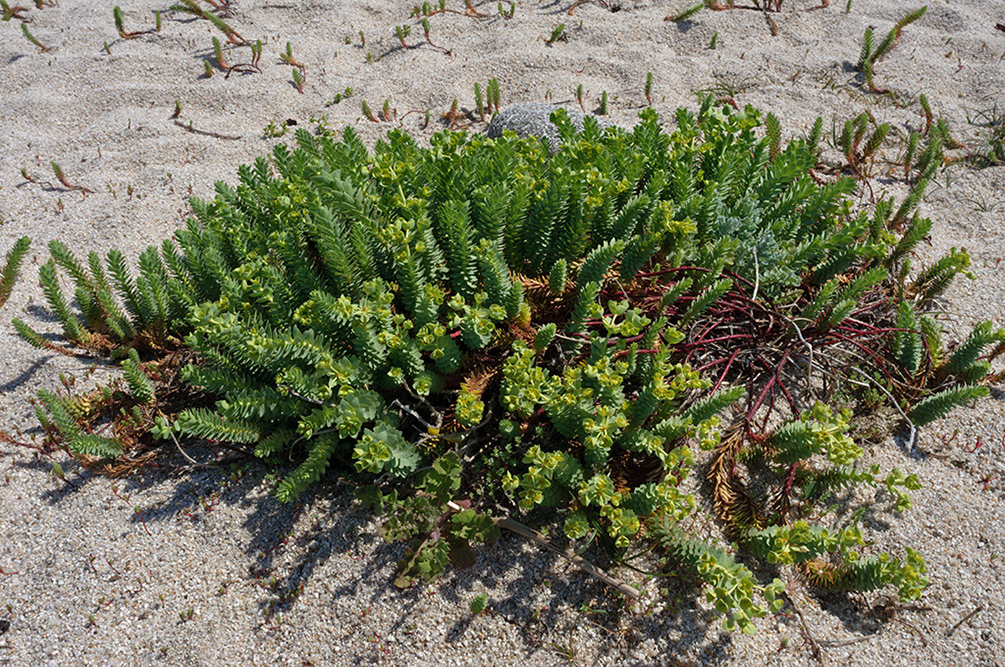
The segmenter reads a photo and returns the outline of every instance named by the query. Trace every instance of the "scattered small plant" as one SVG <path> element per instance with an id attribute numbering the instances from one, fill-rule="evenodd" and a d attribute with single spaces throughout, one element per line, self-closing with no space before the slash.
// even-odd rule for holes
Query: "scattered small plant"
<path id="1" fill-rule="evenodd" d="M 607 91 L 602 91 L 602 92 L 597 112 L 598 115 L 608 115 L 608 96 Z"/>
<path id="2" fill-rule="evenodd" d="M 402 49 L 408 49 L 413 48 L 406 43 L 406 39 L 409 35 L 411 31 L 411 27 L 408 25 L 397 25 L 394 31 Z M 428 40 L 428 30 L 426 34 Z"/>
<path id="3" fill-rule="evenodd" d="M 423 16 L 420 23 L 423 29 L 425 39 L 427 44 L 434 49 L 443 53 L 446 55 L 451 55 L 452 51 L 451 50 L 438 45 L 432 42 L 430 34 L 431 28 L 430 23 L 427 17 Z M 408 49 L 412 47 L 404 47 Z"/>
<path id="4" fill-rule="evenodd" d="M 188 13 L 208 21 L 223 33 L 229 43 L 241 45 L 247 44 L 247 41 L 234 29 L 230 26 L 219 16 L 211 11 L 207 12 L 200 7 L 195 0 L 182 0 L 182 4 L 178 5 L 172 5 L 169 10 Z"/>
<path id="5" fill-rule="evenodd" d="M 647 73 L 646 82 L 644 88 L 644 94 L 647 101 L 647 106 L 652 106 L 652 88 L 654 79 L 652 71 Z"/>
<path id="6" fill-rule="evenodd" d="M 300 94 L 304 93 L 305 76 L 304 71 L 300 68 L 294 67 L 292 71 L 292 80 L 294 86 Z"/>
<path id="7" fill-rule="evenodd" d="M 230 67 L 227 63 L 224 57 L 221 42 L 216 36 L 212 37 L 213 51 L 217 63 L 217 67 L 224 72 L 229 72 Z"/>
<path id="8" fill-rule="evenodd" d="M 460 110 L 458 98 L 454 98 L 450 108 L 448 111 L 441 114 L 441 118 L 446 124 L 448 129 L 453 130 L 458 129 L 467 116 L 465 113 Z"/>
<path id="9" fill-rule="evenodd" d="M 476 113 L 478 114 L 480 122 L 485 122 L 485 109 L 481 86 L 479 82 L 474 82 L 474 93 L 476 105 Z"/>
<path id="10" fill-rule="evenodd" d="M 488 601 L 488 595 L 483 592 L 472 599 L 469 604 L 471 614 L 477 616 L 482 614 L 486 609 Z"/>
<path id="11" fill-rule="evenodd" d="M 263 135 L 267 138 L 278 138 L 284 136 L 290 128 L 285 123 L 281 123 L 278 125 L 274 122 L 271 121 L 263 130 Z"/>
<path id="12" fill-rule="evenodd" d="M 474 7 L 473 0 L 464 0 L 465 4 L 465 9 L 463 13 L 464 15 L 473 17 L 478 18 L 486 18 L 486 15 L 480 12 Z"/>
<path id="13" fill-rule="evenodd" d="M 345 90 L 340 93 L 337 93 L 332 100 L 324 105 L 330 107 L 338 104 L 342 101 L 351 97 L 354 95 L 354 89 L 348 86 Z"/>
<path id="14" fill-rule="evenodd" d="M 435 46 L 431 40 L 430 36 L 431 26 L 429 21 L 427 17 L 422 17 L 421 24 L 423 28 L 424 36 L 426 42 L 432 46 Z"/>
<path id="15" fill-rule="evenodd" d="M 11 248 L 6 254 L 5 263 L 0 278 L 0 308 L 4 305 L 9 298 L 12 292 L 14 284 L 18 277 L 22 263 L 30 247 L 31 242 L 29 237 L 25 236 L 17 240 Z"/>
<path id="16" fill-rule="evenodd" d="M 26 22 L 22 22 L 21 25 L 22 33 L 29 42 L 38 48 L 40 53 L 48 52 L 50 48 L 46 46 L 33 36 L 28 27 Z"/>
<path id="17" fill-rule="evenodd" d="M 515 2 L 510 2 L 510 6 L 508 11 L 503 8 L 502 2 L 497 2 L 497 10 L 500 16 L 508 20 L 513 18 L 515 14 L 516 4 Z"/>
<path id="18" fill-rule="evenodd" d="M 302 70 L 306 69 L 305 65 L 294 58 L 291 44 L 287 41 L 285 51 L 280 53 L 280 57 L 283 62 L 294 67 Z"/>
<path id="19" fill-rule="evenodd" d="M 558 41 L 567 41 L 568 38 L 564 31 L 565 31 L 566 23 L 560 23 L 554 27 L 549 38 L 545 41 L 546 45 L 551 46 Z"/>
<path id="20" fill-rule="evenodd" d="M 923 132 L 927 135 L 930 131 L 933 123 L 934 115 L 926 95 L 922 93 L 919 96 L 919 101 L 925 120 L 925 126 Z"/>
<path id="21" fill-rule="evenodd" d="M 370 121 L 375 123 L 380 122 L 378 118 L 374 115 L 367 101 L 365 99 L 361 101 L 361 109 L 364 116 Z"/>
<path id="22" fill-rule="evenodd" d="M 9 21 L 13 18 L 23 21 L 27 20 L 27 16 L 23 13 L 28 10 L 24 7 L 15 5 L 13 6 L 2 0 L 0 0 L 0 10 L 2 10 L 2 21 Z"/>
<path id="23" fill-rule="evenodd" d="M 663 20 L 667 21 L 678 22 L 683 22 L 688 20 L 700 11 L 705 8 L 706 4 L 705 2 L 699 2 L 675 14 L 669 15 Z"/>
<path id="24" fill-rule="evenodd" d="M 381 114 L 381 120 L 387 122 L 391 122 L 396 119 L 397 115 L 397 110 L 391 108 L 389 99 L 386 97 L 382 107 Z"/>
<path id="25" fill-rule="evenodd" d="M 891 127 L 887 122 L 875 126 L 870 134 L 869 129 L 871 120 L 868 114 L 864 112 L 855 118 L 846 120 L 839 138 L 839 146 L 850 170 L 858 178 L 868 178 L 868 166 L 870 161 L 881 147 L 889 134 Z"/>
<path id="26" fill-rule="evenodd" d="M 113 16 L 116 29 L 121 38 L 126 39 L 133 39 L 151 31 L 126 31 L 124 27 L 124 18 L 122 10 L 118 5 L 113 8 Z M 159 13 L 157 16 L 157 28 L 159 31 Z"/>
<path id="27" fill-rule="evenodd" d="M 60 165 L 54 161 L 51 161 L 50 164 L 56 178 L 59 182 L 61 184 L 65 187 L 72 190 L 77 190 L 85 194 L 93 193 L 93 191 L 82 186 L 71 184 L 67 179 Z"/>
<path id="28" fill-rule="evenodd" d="M 864 35 L 862 48 L 856 69 L 861 72 L 870 91 L 878 93 L 888 92 L 877 87 L 874 82 L 874 67 L 876 63 L 893 49 L 899 40 L 903 28 L 921 18 L 927 12 L 927 6 L 923 6 L 901 18 L 878 45 L 874 45 L 873 31 L 872 27 L 867 28 Z"/>
<path id="29" fill-rule="evenodd" d="M 499 112 L 501 107 L 499 84 L 497 78 L 493 77 L 488 80 L 486 87 L 487 107 L 488 112 L 490 115 Z"/>

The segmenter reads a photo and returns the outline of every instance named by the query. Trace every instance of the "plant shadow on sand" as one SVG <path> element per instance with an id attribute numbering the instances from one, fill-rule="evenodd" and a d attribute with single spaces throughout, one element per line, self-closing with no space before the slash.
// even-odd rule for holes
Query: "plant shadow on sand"
<path id="1" fill-rule="evenodd" d="M 53 508 L 72 502 L 75 494 L 95 492 L 96 483 L 109 486 L 109 511 L 128 512 L 110 507 L 125 501 L 133 508 L 126 519 L 136 530 L 157 533 L 158 525 L 179 522 L 202 526 L 219 540 L 221 527 L 213 512 L 240 517 L 247 539 L 241 547 L 247 560 L 247 581 L 261 588 L 256 604 L 265 625 L 278 614 L 287 614 L 308 603 L 297 598 L 315 578 L 330 578 L 329 560 L 347 556 L 355 563 L 353 576 L 327 583 L 331 601 L 364 598 L 362 604 L 391 604 L 401 611 L 389 632 L 401 633 L 422 609 L 434 594 L 456 607 L 456 619 L 443 635 L 449 644 L 460 640 L 479 619 L 467 610 L 474 591 L 488 591 L 490 603 L 485 613 L 501 618 L 518 632 L 526 657 L 544 649 L 553 652 L 574 641 L 571 633 L 581 625 L 598 636 L 595 651 L 630 657 L 630 647 L 646 641 L 660 647 L 674 645 L 700 657 L 703 664 L 716 664 L 734 638 L 719 631 L 715 613 L 696 604 L 702 592 L 694 580 L 683 572 L 668 578 L 666 610 L 635 615 L 625 607 L 625 598 L 566 563 L 564 559 L 506 531 L 494 544 L 477 548 L 475 566 L 465 570 L 453 568 L 428 584 L 415 584 L 404 591 L 393 584 L 396 565 L 407 554 L 404 543 L 386 544 L 374 531 L 374 516 L 355 500 L 347 486 L 336 481 L 321 482 L 295 503 L 282 503 L 267 492 L 277 475 L 252 458 L 217 469 L 196 469 L 168 445 L 154 463 L 113 480 L 69 460 L 61 465 L 63 479 L 44 482 L 54 474 L 51 462 L 40 458 L 16 461 L 14 466 L 37 473 L 41 497 Z M 211 460 L 217 448 L 193 445 L 188 453 L 198 460 Z M 586 555 L 605 565 L 603 552 L 594 547 Z M 664 665 L 689 664 L 668 656 Z M 242 539 L 233 535 L 222 539 L 231 542 Z"/>

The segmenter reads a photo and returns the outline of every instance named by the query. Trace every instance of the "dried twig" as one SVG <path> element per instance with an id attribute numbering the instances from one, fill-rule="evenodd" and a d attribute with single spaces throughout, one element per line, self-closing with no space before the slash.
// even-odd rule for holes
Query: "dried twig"
<path id="1" fill-rule="evenodd" d="M 192 126 L 191 121 L 187 124 L 175 119 L 174 124 L 182 129 L 191 133 L 206 136 L 227 140 L 239 140 L 243 137 L 239 135 L 226 135 L 209 131 L 201 130 L 197 129 Z"/>
<path id="2" fill-rule="evenodd" d="M 796 605 L 794 601 L 787 591 L 783 591 L 781 595 L 788 601 L 799 618 L 802 627 L 803 633 L 810 645 L 813 657 L 822 665 L 827 665 L 827 656 L 813 635 L 800 608 Z"/>
<path id="3" fill-rule="evenodd" d="M 957 629 L 976 615 L 983 610 L 983 604 L 979 604 L 979 605 L 959 621 L 947 632 L 947 636 L 951 636 Z"/>

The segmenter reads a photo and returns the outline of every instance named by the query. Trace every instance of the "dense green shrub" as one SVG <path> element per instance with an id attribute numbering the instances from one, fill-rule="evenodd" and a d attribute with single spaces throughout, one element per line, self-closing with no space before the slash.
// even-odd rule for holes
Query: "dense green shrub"
<path id="1" fill-rule="evenodd" d="M 823 528 L 820 516 L 841 488 L 865 484 L 887 488 L 897 511 L 907 509 L 915 477 L 862 465 L 849 416 L 865 383 L 922 424 L 985 392 L 983 349 L 1003 337 L 988 322 L 945 360 L 936 320 L 925 311 L 969 261 L 960 250 L 911 281 L 907 258 L 931 225 L 907 207 L 896 211 L 900 238 L 889 227 L 895 203 L 886 200 L 870 212 L 853 213 L 850 178 L 819 185 L 810 174 L 815 153 L 798 139 L 782 149 L 759 137 L 759 113 L 716 108 L 706 99 L 697 115 L 681 108 L 669 133 L 647 109 L 633 132 L 600 128 L 589 118 L 580 134 L 561 112 L 554 116 L 565 143 L 553 157 L 542 140 L 439 133 L 427 149 L 397 130 L 370 153 L 349 127 L 340 141 L 298 130 L 296 150 L 278 146 L 271 158 L 240 169 L 237 188 L 220 183 L 214 202 L 191 201 L 195 215 L 171 242 L 142 254 L 135 280 L 114 250 L 106 262 L 111 283 L 95 254 L 84 267 L 59 243 L 41 276 L 50 304 L 76 344 L 124 356 L 129 387 L 106 401 L 163 439 L 201 438 L 249 445 L 267 462 L 300 461 L 275 489 L 279 499 L 292 500 L 334 466 L 375 482 L 362 497 L 389 517 L 384 536 L 416 540 L 398 583 L 434 576 L 449 562 L 471 562 L 469 543 L 493 539 L 492 507 L 521 512 L 540 506 L 563 508 L 566 536 L 595 539 L 616 554 L 645 532 L 708 584 L 707 593 L 731 627 L 752 631 L 751 619 L 767 612 L 752 597 L 759 589 L 774 606 L 780 581 L 761 588 L 749 570 L 691 528 L 704 509 L 681 485 L 696 464 L 691 444 L 712 452 L 706 470 L 713 508 L 739 546 L 773 564 L 794 566 L 814 585 L 867 590 L 893 583 L 904 598 L 916 597 L 925 583 L 922 559 L 909 548 L 904 562 L 885 554 L 867 556 L 856 516 L 838 528 Z M 80 399 L 47 393 L 39 414 L 50 435 L 81 457 L 113 457 L 152 438 L 114 446 L 90 433 L 95 412 L 78 410 Z M 164 387 L 202 389 L 212 401 L 178 410 L 157 405 Z M 56 264 L 73 277 L 82 316 L 72 313 L 56 282 Z M 184 351 L 179 377 L 167 380 L 163 364 L 141 364 L 134 347 L 149 360 Z M 49 344 L 17 321 L 18 330 L 37 345 Z M 780 429 L 767 428 L 772 412 L 786 421 Z M 833 408 L 813 400 L 816 395 L 832 396 Z M 156 393 L 143 380 L 143 369 L 156 380 Z"/>

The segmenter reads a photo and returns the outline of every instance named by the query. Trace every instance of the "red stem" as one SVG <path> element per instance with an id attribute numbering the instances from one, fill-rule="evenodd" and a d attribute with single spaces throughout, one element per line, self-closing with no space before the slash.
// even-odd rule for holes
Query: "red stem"
<path id="1" fill-rule="evenodd" d="M 739 350 L 734 350 L 732 354 L 728 360 L 726 367 L 721 374 L 717 382 L 713 388 L 712 391 L 713 394 L 718 390 L 725 378 L 734 361 L 739 353 Z"/>

